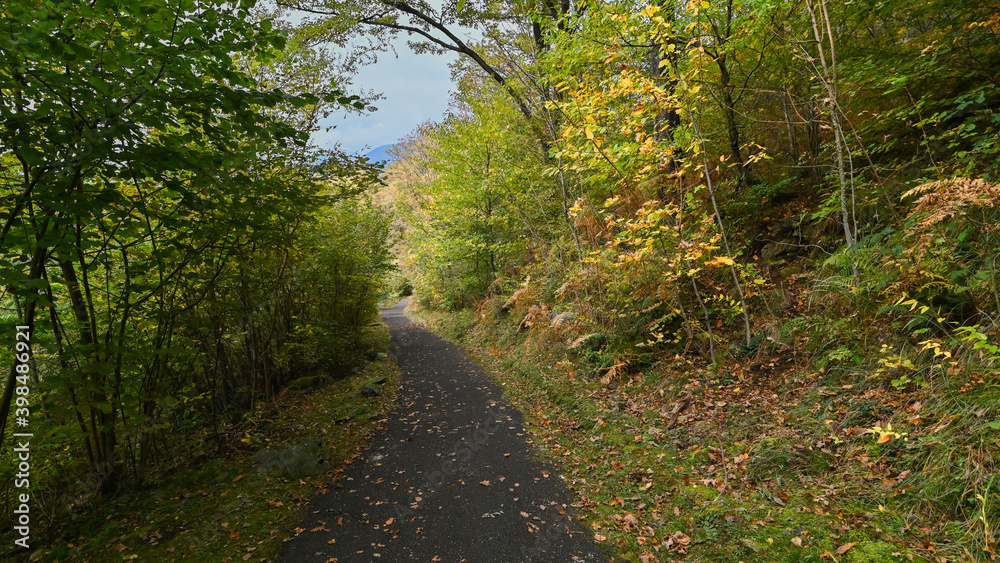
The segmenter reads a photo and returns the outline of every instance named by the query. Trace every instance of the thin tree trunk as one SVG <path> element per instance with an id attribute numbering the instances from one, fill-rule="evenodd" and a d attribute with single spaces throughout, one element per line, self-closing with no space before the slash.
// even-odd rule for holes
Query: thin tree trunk
<path id="1" fill-rule="evenodd" d="M 855 239 L 851 224 L 851 217 L 848 210 L 848 185 L 844 154 L 844 135 L 840 120 L 835 47 L 832 32 L 831 24 L 824 0 L 819 0 L 823 26 L 829 41 L 829 62 L 823 44 L 824 40 L 815 8 L 812 0 L 806 0 L 807 8 L 809 12 L 823 73 L 822 77 L 829 99 L 831 125 L 833 129 L 837 171 L 840 190 L 840 202 L 843 228 L 855 285 L 859 283 L 859 274 L 855 253 Z"/>

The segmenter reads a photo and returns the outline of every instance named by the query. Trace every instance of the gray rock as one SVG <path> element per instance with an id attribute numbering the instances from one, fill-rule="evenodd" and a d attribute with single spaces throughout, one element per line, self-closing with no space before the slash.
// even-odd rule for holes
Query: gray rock
<path id="1" fill-rule="evenodd" d="M 380 385 L 384 384 L 388 381 L 388 377 L 381 377 L 371 382 L 375 385 Z"/>
<path id="2" fill-rule="evenodd" d="M 361 387 L 360 391 L 361 395 L 369 397 L 375 397 L 381 394 L 380 390 L 369 383 L 364 383 Z"/>
<path id="3" fill-rule="evenodd" d="M 253 455 L 253 460 L 261 465 L 257 470 L 262 473 L 271 473 L 283 475 L 292 478 L 298 478 L 316 475 L 327 471 L 330 466 L 329 461 L 323 459 L 320 440 L 316 438 L 309 438 L 282 450 L 262 450 Z"/>
<path id="4" fill-rule="evenodd" d="M 759 254 L 761 263 L 766 264 L 773 265 L 776 259 L 784 255 L 795 253 L 801 250 L 796 238 L 787 238 L 779 242 L 772 242 L 765 245 L 761 250 Z"/>

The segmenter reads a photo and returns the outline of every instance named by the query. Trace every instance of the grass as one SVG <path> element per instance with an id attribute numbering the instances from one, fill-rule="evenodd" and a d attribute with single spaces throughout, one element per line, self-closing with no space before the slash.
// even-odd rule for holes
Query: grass
<path id="1" fill-rule="evenodd" d="M 153 487 L 124 494 L 99 505 L 93 503 L 77 510 L 59 527 L 61 536 L 32 542 L 41 546 L 33 556 L 46 561 L 153 561 L 272 561 L 285 540 L 304 531 L 296 526 L 304 519 L 311 496 L 325 493 L 335 475 L 352 459 L 394 404 L 400 374 L 391 359 L 372 362 L 361 373 L 333 382 L 306 395 L 288 395 L 277 410 L 269 407 L 248 417 L 239 441 L 221 457 L 213 453 L 203 436 L 191 436 L 191 450 L 176 462 L 175 471 L 163 475 Z M 324 457 L 332 463 L 329 473 L 306 479 L 289 479 L 259 473 L 251 457 L 261 449 L 278 449 L 307 437 L 321 437 Z M 382 396 L 370 399 L 357 393 L 361 385 L 381 377 L 387 377 Z M 371 344 L 382 350 L 388 349 L 388 331 L 381 325 L 372 329 Z"/>
<path id="2" fill-rule="evenodd" d="M 989 558 L 987 535 L 996 530 L 989 504 L 965 502 L 973 509 L 987 507 L 980 521 L 972 510 L 949 514 L 942 507 L 956 505 L 947 495 L 975 498 L 970 487 L 995 495 L 992 480 L 982 469 L 989 467 L 957 427 L 933 428 L 949 415 L 979 435 L 990 429 L 988 411 L 973 421 L 959 414 L 989 401 L 996 389 L 979 389 L 930 406 L 928 398 L 949 396 L 940 386 L 898 391 L 880 384 L 854 384 L 853 374 L 813 370 L 807 362 L 771 357 L 752 370 L 734 361 L 714 374 L 695 365 L 660 362 L 606 385 L 558 338 L 516 329 L 517 321 L 462 312 L 419 311 L 420 319 L 466 349 L 490 369 L 509 397 L 523 411 L 532 438 L 546 460 L 559 466 L 577 498 L 577 512 L 612 561 L 725 561 L 786 562 L 975 561 Z M 871 427 L 889 421 L 901 434 L 881 443 Z M 927 421 L 910 425 L 913 405 L 923 400 Z"/>

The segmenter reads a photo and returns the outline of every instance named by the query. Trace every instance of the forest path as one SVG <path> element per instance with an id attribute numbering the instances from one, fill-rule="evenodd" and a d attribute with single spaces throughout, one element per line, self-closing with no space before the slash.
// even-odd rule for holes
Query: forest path
<path id="1" fill-rule="evenodd" d="M 410 561 L 456 563 L 574 562 L 604 562 L 608 561 L 589 541 L 589 535 L 574 519 L 565 487 L 552 467 L 533 461 L 519 411 L 503 400 L 501 389 L 462 351 L 405 318 L 406 300 L 381 314 L 392 334 L 392 348 L 403 376 L 400 397 L 387 425 L 375 436 L 367 449 L 346 469 L 336 488 L 311 500 L 311 514 L 301 534 L 287 545 L 277 560 L 287 562 L 391 562 Z"/>

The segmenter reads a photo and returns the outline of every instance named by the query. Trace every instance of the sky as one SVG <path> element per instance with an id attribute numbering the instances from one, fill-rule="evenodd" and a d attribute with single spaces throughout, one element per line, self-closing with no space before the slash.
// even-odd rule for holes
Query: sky
<path id="1" fill-rule="evenodd" d="M 377 111 L 360 114 L 334 113 L 320 123 L 321 129 L 312 135 L 313 141 L 322 148 L 332 148 L 337 142 L 346 153 L 365 154 L 376 147 L 392 144 L 424 122 L 440 120 L 448 108 L 453 85 L 448 65 L 460 55 L 453 53 L 441 55 L 425 54 L 415 55 L 406 44 L 408 39 L 420 39 L 401 32 L 393 42 L 395 53 L 388 51 L 378 54 L 378 62 L 362 68 L 353 79 L 354 86 L 346 88 L 348 94 L 358 93 L 351 88 L 381 93 L 383 98 L 371 104 Z M 473 30 L 452 28 L 465 42 L 481 36 Z M 286 20 L 296 24 L 302 20 L 304 13 L 293 11 L 285 15 Z M 443 0 L 428 0 L 428 4 L 439 10 L 443 7 Z"/>
<path id="2" fill-rule="evenodd" d="M 313 141 L 322 148 L 331 148 L 338 142 L 342 150 L 349 153 L 364 154 L 379 146 L 393 144 L 422 123 L 440 120 L 449 106 L 450 94 L 454 86 L 448 65 L 460 55 L 453 53 L 441 55 L 426 54 L 416 55 L 406 44 L 407 40 L 420 38 L 402 33 L 392 42 L 396 52 L 388 51 L 379 54 L 377 63 L 362 68 L 354 78 L 354 88 L 381 93 L 384 97 L 372 104 L 378 111 L 361 114 L 334 113 L 320 123 L 321 129 L 312 135 Z M 294 10 L 285 14 L 284 19 L 294 24 L 300 23 L 306 14 Z M 451 29 L 466 41 L 478 35 L 473 30 Z M 440 10 L 444 0 L 427 0 L 430 5 Z M 347 94 L 355 93 L 349 86 Z"/>
<path id="3" fill-rule="evenodd" d="M 333 114 L 321 123 L 323 129 L 313 134 L 313 139 L 320 147 L 329 148 L 338 141 L 345 152 L 363 154 L 376 147 L 392 144 L 422 123 L 441 119 L 448 106 L 453 85 L 448 66 L 458 55 L 414 54 L 406 45 L 406 36 L 396 38 L 396 55 L 391 52 L 380 53 L 377 63 L 362 68 L 354 80 L 355 87 L 381 92 L 384 97 L 373 104 L 378 111 L 365 114 Z M 331 126 L 336 127 L 328 132 L 324 129 Z"/>

